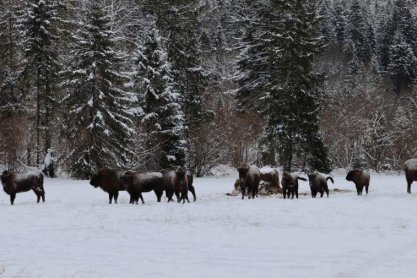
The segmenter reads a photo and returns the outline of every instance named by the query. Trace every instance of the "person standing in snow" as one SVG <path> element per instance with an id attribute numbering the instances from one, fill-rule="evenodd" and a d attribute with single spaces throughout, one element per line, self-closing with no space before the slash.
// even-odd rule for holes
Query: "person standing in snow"
<path id="1" fill-rule="evenodd" d="M 55 176 L 54 171 L 55 163 L 57 159 L 55 155 L 55 152 L 53 148 L 49 148 L 45 157 L 44 163 L 42 171 L 45 175 L 51 178 L 54 178 Z"/>

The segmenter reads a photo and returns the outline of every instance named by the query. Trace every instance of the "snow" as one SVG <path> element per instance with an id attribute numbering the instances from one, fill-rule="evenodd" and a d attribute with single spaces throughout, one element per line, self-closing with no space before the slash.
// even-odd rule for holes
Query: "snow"
<path id="1" fill-rule="evenodd" d="M 346 171 L 339 174 L 333 174 L 335 181 L 329 188 L 349 189 L 346 193 L 331 191 L 330 198 L 314 199 L 303 195 L 297 200 L 284 200 L 278 196 L 263 196 L 255 200 L 241 200 L 239 196 L 226 196 L 225 193 L 232 191 L 237 174 L 223 177 L 196 178 L 194 182 L 197 193 L 197 202 L 188 204 L 157 202 L 154 193 L 144 193 L 145 205 L 130 205 L 128 193 L 121 191 L 118 204 L 108 205 L 108 197 L 102 190 L 93 188 L 88 182 L 65 179 L 45 179 L 46 203 L 36 204 L 36 196 L 31 192 L 18 194 L 14 206 L 10 206 L 7 194 L 0 194 L 0 235 L 2 239 L 0 251 L 0 277 L 139 277 L 225 277 L 293 277 L 416 277 L 415 259 L 417 255 L 417 219 L 415 215 L 415 205 L 417 201 L 417 187 L 411 195 L 406 193 L 406 183 L 404 175 L 372 174 L 369 195 L 356 196 L 353 183 L 345 181 Z M 308 182 L 300 181 L 300 192 L 308 192 Z"/>

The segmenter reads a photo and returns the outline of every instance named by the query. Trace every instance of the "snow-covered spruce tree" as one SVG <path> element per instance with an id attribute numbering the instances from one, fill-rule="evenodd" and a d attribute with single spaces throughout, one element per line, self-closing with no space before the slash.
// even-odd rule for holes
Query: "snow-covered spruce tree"
<path id="1" fill-rule="evenodd" d="M 262 107 L 267 107 L 267 99 L 269 95 L 271 80 L 271 66 L 272 64 L 270 46 L 271 48 L 271 26 L 269 21 L 271 16 L 269 12 L 270 6 L 266 1 L 259 0 L 255 1 L 247 1 L 252 12 L 248 14 L 247 27 L 242 45 L 242 50 L 237 62 L 239 72 L 237 80 L 239 87 L 237 95 L 241 109 L 250 108 L 260 109 Z"/>
<path id="2" fill-rule="evenodd" d="M 54 117 L 54 107 L 56 103 L 56 98 L 57 74 L 60 67 L 57 56 L 57 49 L 58 31 L 55 24 L 57 18 L 55 1 L 45 0 L 32 0 L 26 2 L 24 8 L 24 14 L 21 21 L 24 35 L 24 50 L 25 60 L 23 66 L 23 77 L 26 82 L 26 90 L 35 96 L 34 102 L 36 123 L 35 132 L 35 140 L 36 164 L 40 165 L 40 153 L 45 153 L 51 146 L 52 135 L 54 131 L 50 127 Z M 41 143 L 43 147 L 41 150 Z"/>
<path id="3" fill-rule="evenodd" d="M 180 93 L 183 101 L 182 105 L 185 116 L 186 128 L 186 138 L 188 146 L 190 146 L 191 138 L 198 133 L 199 127 L 203 123 L 203 119 L 207 119 L 207 114 L 204 109 L 203 96 L 207 83 L 207 78 L 201 63 L 201 51 L 199 46 L 197 33 L 199 21 L 199 1 L 195 0 L 167 0 L 159 1 L 147 0 L 145 5 L 148 10 L 157 17 L 157 25 L 162 34 L 167 40 L 167 44 L 168 60 L 171 65 L 171 71 L 173 79 L 173 87 L 176 92 Z M 185 163 L 185 161 L 178 161 L 179 165 Z M 192 158 L 194 154 L 188 154 L 188 157 Z"/>
<path id="4" fill-rule="evenodd" d="M 369 20 L 366 8 L 362 1 L 357 0 L 353 0 L 350 6 L 348 14 L 348 21 L 346 33 L 346 44 L 345 48 L 352 57 L 356 57 L 362 65 L 367 66 L 370 64 L 375 53 L 375 41 L 373 28 Z"/>
<path id="5" fill-rule="evenodd" d="M 2 111 L 18 109 L 18 106 L 23 106 L 23 101 L 21 93 L 18 89 L 18 80 L 20 73 L 20 69 L 22 58 L 22 52 L 20 46 L 22 40 L 19 28 L 19 4 L 17 0 L 0 1 L 0 8 L 2 11 L 0 14 L 0 39 L 1 43 L 0 48 L 0 64 L 2 65 L 0 69 L 0 106 Z"/>
<path id="6" fill-rule="evenodd" d="M 282 164 L 286 170 L 290 170 L 295 156 L 306 159 L 312 169 L 324 171 L 329 170 L 327 152 L 319 132 L 319 115 L 322 104 L 323 90 L 322 92 L 323 76 L 313 69 L 313 59 L 324 47 L 323 38 L 318 35 L 318 22 L 316 12 L 316 1 L 312 0 L 308 1 L 298 0 L 288 1 L 282 0 L 273 2 L 272 6 L 271 55 L 272 74 L 267 112 L 268 118 L 268 132 L 278 139 L 278 147 Z"/>
<path id="7" fill-rule="evenodd" d="M 79 178 L 89 178 L 99 168 L 107 166 L 119 167 L 123 168 L 133 158 L 132 143 L 134 133 L 131 109 L 132 96 L 124 90 L 124 85 L 127 79 L 121 70 L 122 61 L 115 49 L 113 33 L 109 24 L 110 20 L 104 4 L 93 1 L 86 5 L 86 10 L 77 33 L 78 48 L 71 50 L 74 59 L 72 65 L 64 73 L 66 79 L 62 82 L 66 89 L 66 94 L 62 102 L 64 106 L 69 108 L 65 116 L 65 123 L 63 127 L 69 144 L 72 148 L 67 158 L 68 168 L 73 176 Z"/>
<path id="8" fill-rule="evenodd" d="M 417 56 L 417 44 L 415 40 L 417 33 L 417 25 L 411 11 L 411 2 L 407 0 L 398 0 L 394 3 L 394 7 L 392 13 L 383 26 L 382 32 L 383 30 L 382 38 L 379 44 L 380 62 L 380 68 L 385 75 L 389 77 L 391 81 L 393 90 L 398 96 L 403 90 L 408 90 L 415 80 L 416 76 L 416 72 L 414 63 Z"/>
<path id="9" fill-rule="evenodd" d="M 163 46 L 163 40 L 158 31 L 155 24 L 150 24 L 145 33 L 142 47 L 135 52 L 135 59 L 136 66 L 134 80 L 134 87 L 139 99 L 140 113 L 139 117 L 140 121 L 139 126 L 141 140 L 144 144 L 145 152 L 143 159 L 147 170 L 157 170 L 165 168 L 171 168 L 176 165 L 183 164 L 185 160 L 184 121 L 184 116 L 180 102 L 180 95 L 174 91 L 170 70 L 170 66 L 167 60 L 167 53 Z M 153 19 L 149 15 L 148 21 L 152 23 Z"/>
<path id="10" fill-rule="evenodd" d="M 27 118 L 29 114 L 28 103 L 25 101 L 27 96 L 22 89 L 20 76 L 23 57 L 22 45 L 22 38 L 19 27 L 19 24 L 21 12 L 20 1 L 16 0 L 6 0 L 0 2 L 0 74 L 0 164 L 9 169 L 15 170 L 19 166 L 17 160 L 25 150 L 25 146 L 27 142 L 25 139 L 25 133 L 28 128 Z"/>
<path id="11" fill-rule="evenodd" d="M 390 77 L 394 91 L 398 96 L 402 91 L 406 91 L 410 89 L 411 85 L 414 85 L 417 78 L 417 59 L 413 52 L 412 46 L 406 42 L 405 38 L 401 32 L 397 32 L 394 38 L 393 42 L 390 47 L 389 58 L 389 63 L 387 67 L 387 73 Z"/>
<path id="12" fill-rule="evenodd" d="M 334 4 L 333 13 L 333 18 L 334 30 L 337 43 L 340 48 L 343 49 L 346 41 L 347 25 L 347 15 L 346 2 L 343 0 L 335 0 Z"/>

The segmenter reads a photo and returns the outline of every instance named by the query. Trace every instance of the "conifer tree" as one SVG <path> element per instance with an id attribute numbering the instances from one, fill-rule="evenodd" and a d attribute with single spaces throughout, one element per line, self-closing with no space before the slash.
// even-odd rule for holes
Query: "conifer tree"
<path id="1" fill-rule="evenodd" d="M 163 31 L 163 36 L 167 38 L 167 46 L 168 60 L 171 65 L 171 69 L 174 90 L 180 94 L 183 101 L 182 106 L 185 116 L 187 145 L 191 144 L 191 138 L 194 133 L 198 133 L 199 126 L 203 123 L 203 119 L 206 119 L 207 114 L 204 109 L 203 94 L 207 84 L 207 77 L 201 62 L 201 50 L 199 46 L 197 33 L 199 21 L 199 4 L 197 0 L 173 0 L 155 1 L 149 0 L 144 4 L 150 12 L 157 17 L 157 25 L 159 29 Z"/>
<path id="2" fill-rule="evenodd" d="M 30 0 L 25 7 L 25 15 L 22 20 L 22 25 L 24 33 L 24 50 L 25 60 L 23 66 L 23 72 L 24 78 L 28 83 L 26 89 L 35 88 L 35 99 L 36 121 L 35 134 L 36 164 L 40 165 L 40 152 L 46 153 L 51 146 L 52 134 L 51 124 L 54 117 L 54 107 L 56 103 L 56 97 L 54 94 L 57 90 L 57 75 L 60 67 L 57 55 L 57 49 L 58 31 L 55 24 L 57 18 L 55 1 L 47 0 Z M 43 148 L 41 151 L 41 144 L 43 144 Z"/>
<path id="3" fill-rule="evenodd" d="M 66 89 L 66 95 L 63 100 L 63 105 L 68 108 L 63 128 L 71 149 L 67 158 L 69 169 L 74 176 L 80 178 L 89 178 L 98 169 L 102 167 L 125 167 L 133 157 L 132 140 L 135 133 L 133 127 L 131 108 L 132 96 L 124 90 L 124 85 L 128 79 L 122 71 L 122 61 L 115 49 L 114 34 L 111 29 L 109 16 L 104 4 L 93 1 L 88 4 L 77 34 L 78 47 L 71 52 L 74 58 L 71 66 L 64 73 L 67 78 L 62 82 Z"/>
<path id="4" fill-rule="evenodd" d="M 180 101 L 180 95 L 174 91 L 171 74 L 166 51 L 163 47 L 163 40 L 154 24 L 150 25 L 145 32 L 146 34 L 143 40 L 143 47 L 137 50 L 135 55 L 136 71 L 138 75 L 134 76 L 135 82 L 135 90 L 138 94 L 140 110 L 140 128 L 146 151 L 145 163 L 148 170 L 155 170 L 167 168 L 180 164 L 184 164 L 185 158 L 184 131 L 184 116 L 182 112 Z M 148 17 L 148 21 L 152 22 L 151 17 Z"/>

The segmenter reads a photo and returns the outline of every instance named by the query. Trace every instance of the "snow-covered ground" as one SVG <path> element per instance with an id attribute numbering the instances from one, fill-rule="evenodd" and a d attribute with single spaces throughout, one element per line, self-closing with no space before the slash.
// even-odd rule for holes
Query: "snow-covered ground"
<path id="1" fill-rule="evenodd" d="M 127 192 L 121 192 L 118 204 L 109 205 L 107 194 L 89 185 L 88 181 L 77 181 L 65 179 L 45 179 L 46 202 L 37 206 L 34 192 L 17 194 L 15 206 L 10 206 L 8 196 L 1 191 L 0 198 L 0 277 L 240 277 L 417 277 L 417 186 L 411 189 L 416 193 L 410 195 L 406 193 L 406 181 L 403 175 L 372 174 L 369 195 L 357 197 L 353 184 L 344 180 L 345 173 L 339 172 L 330 188 L 351 189 L 347 192 L 331 192 L 330 198 L 314 199 L 304 195 L 299 200 L 284 200 L 279 196 L 266 196 L 253 200 L 241 200 L 239 196 L 226 196 L 233 188 L 234 176 L 202 178 L 194 180 L 199 200 L 193 204 L 157 203 L 154 193 L 144 193 L 146 205 L 129 205 Z M 301 191 L 309 191 L 308 182 L 301 182 Z"/>

